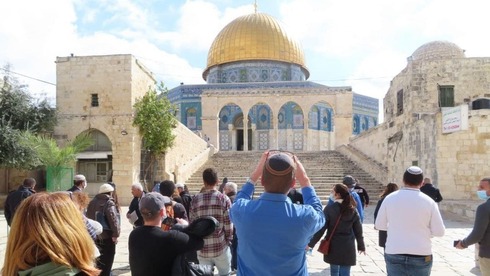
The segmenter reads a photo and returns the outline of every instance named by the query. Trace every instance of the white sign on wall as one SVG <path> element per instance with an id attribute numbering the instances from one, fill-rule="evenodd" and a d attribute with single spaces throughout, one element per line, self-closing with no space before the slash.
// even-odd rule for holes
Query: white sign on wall
<path id="1" fill-rule="evenodd" d="M 462 130 L 468 130 L 468 105 L 461 105 L 459 106 L 446 108 L 442 108 L 442 133 L 450 133 Z"/>

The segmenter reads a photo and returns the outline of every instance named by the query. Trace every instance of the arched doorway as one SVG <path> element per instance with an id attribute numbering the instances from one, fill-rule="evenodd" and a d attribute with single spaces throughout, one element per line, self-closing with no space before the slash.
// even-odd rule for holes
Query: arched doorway
<path id="1" fill-rule="evenodd" d="M 77 165 L 76 167 L 77 171 L 76 173 L 85 175 L 88 183 L 104 183 L 112 181 L 112 144 L 107 136 L 103 132 L 93 129 L 89 131 L 93 140 L 93 145 L 83 152 L 77 155 Z"/>
<path id="2" fill-rule="evenodd" d="M 251 121 L 250 117 L 248 117 L 247 128 L 247 137 L 245 137 L 245 134 L 243 120 L 243 114 L 239 114 L 235 117 L 233 125 L 235 130 L 236 148 L 237 151 L 251 150 L 252 148 L 252 134 L 253 136 L 251 125 Z M 247 147 L 245 147 L 245 143 L 247 143 Z"/>

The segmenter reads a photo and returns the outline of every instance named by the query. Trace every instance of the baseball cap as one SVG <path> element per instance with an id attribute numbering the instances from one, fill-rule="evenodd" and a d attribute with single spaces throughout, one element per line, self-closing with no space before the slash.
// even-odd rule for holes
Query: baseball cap
<path id="1" fill-rule="evenodd" d="M 342 183 L 348 186 L 349 187 L 354 186 L 356 183 L 355 178 L 350 175 L 345 175 L 343 179 Z"/>
<path id="2" fill-rule="evenodd" d="M 165 207 L 165 205 L 171 204 L 171 200 L 169 197 L 161 195 L 160 193 L 155 192 L 151 192 L 146 194 L 141 198 L 141 199 L 139 203 L 139 208 L 142 215 L 147 216 L 151 216 L 155 214 Z"/>

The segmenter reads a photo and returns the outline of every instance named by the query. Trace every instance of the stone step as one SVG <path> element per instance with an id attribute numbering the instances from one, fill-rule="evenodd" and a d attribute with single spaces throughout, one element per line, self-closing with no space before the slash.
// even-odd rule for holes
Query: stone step
<path id="1" fill-rule="evenodd" d="M 323 201 L 327 199 L 334 184 L 341 183 L 344 175 L 350 174 L 357 178 L 368 193 L 376 196 L 380 193 L 384 187 L 367 173 L 358 168 L 355 163 L 348 159 L 338 152 L 334 151 L 322 151 L 318 152 L 300 152 L 295 154 L 304 166 L 313 186 Z M 202 172 L 205 168 L 212 167 L 217 169 L 220 180 L 225 177 L 230 181 L 237 183 L 239 190 L 256 166 L 263 152 L 218 152 L 203 166 L 192 175 L 186 183 L 192 193 L 198 193 L 202 187 Z M 258 183 L 256 190 L 256 196 L 260 196 L 263 191 L 263 187 Z"/>

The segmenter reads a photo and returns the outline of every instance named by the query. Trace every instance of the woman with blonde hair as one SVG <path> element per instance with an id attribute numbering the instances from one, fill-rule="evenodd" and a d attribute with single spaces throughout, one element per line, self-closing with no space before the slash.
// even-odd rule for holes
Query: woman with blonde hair
<path id="1" fill-rule="evenodd" d="M 12 225 L 6 248 L 4 266 L 2 270 L 2 275 L 28 275 L 32 276 L 39 275 L 99 275 L 100 271 L 95 267 L 93 242 L 87 231 L 79 231 L 85 228 L 82 215 L 68 195 L 63 193 L 38 193 L 24 200 L 16 212 Z"/>

